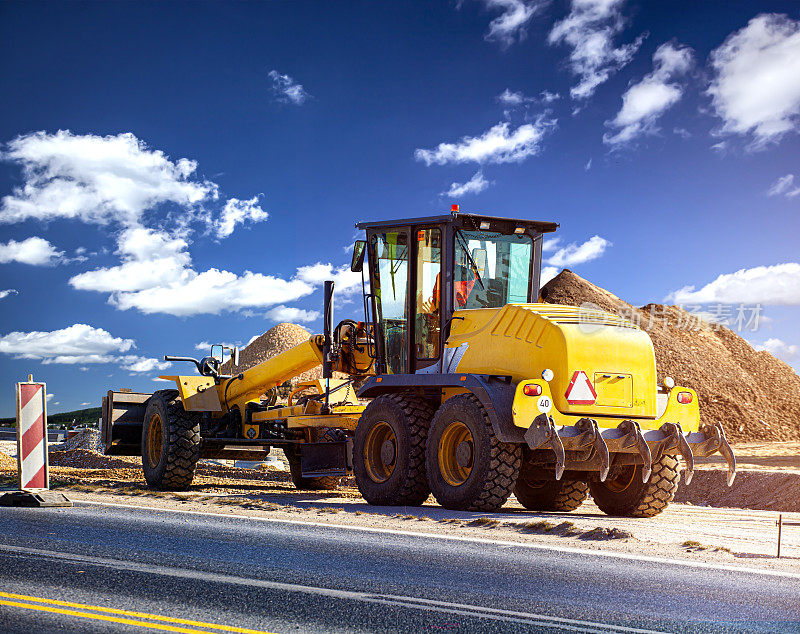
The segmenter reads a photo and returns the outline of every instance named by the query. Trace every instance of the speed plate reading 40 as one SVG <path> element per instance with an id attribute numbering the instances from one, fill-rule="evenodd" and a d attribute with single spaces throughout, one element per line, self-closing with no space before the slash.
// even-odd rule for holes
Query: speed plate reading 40
<path id="1" fill-rule="evenodd" d="M 538 398 L 537 403 L 537 409 L 542 413 L 548 413 L 552 408 L 552 400 L 550 396 L 543 395 Z"/>

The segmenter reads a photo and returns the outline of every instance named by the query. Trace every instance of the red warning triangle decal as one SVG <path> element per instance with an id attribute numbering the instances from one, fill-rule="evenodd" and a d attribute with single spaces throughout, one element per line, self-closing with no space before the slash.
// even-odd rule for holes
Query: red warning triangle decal
<path id="1" fill-rule="evenodd" d="M 568 403 L 575 405 L 591 405 L 595 403 L 597 395 L 592 384 L 584 371 L 576 371 L 573 375 L 570 383 L 565 393 L 566 398 Z"/>

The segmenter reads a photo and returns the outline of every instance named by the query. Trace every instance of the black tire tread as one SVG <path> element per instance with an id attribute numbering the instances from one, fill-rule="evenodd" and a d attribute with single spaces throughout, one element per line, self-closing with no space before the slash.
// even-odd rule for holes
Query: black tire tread
<path id="1" fill-rule="evenodd" d="M 166 404 L 167 420 L 163 423 L 168 426 L 168 434 L 164 475 L 157 487 L 163 490 L 183 490 L 189 487 L 192 483 L 197 463 L 200 458 L 200 433 L 199 422 L 196 417 L 189 413 L 185 412 L 177 390 L 162 390 L 154 393 L 164 400 Z"/>
<path id="2" fill-rule="evenodd" d="M 641 518 L 649 518 L 660 514 L 673 500 L 678 488 L 680 479 L 680 465 L 677 457 L 670 455 L 663 455 L 657 461 L 653 462 L 651 477 L 642 489 L 641 493 L 637 499 L 627 504 L 607 504 L 596 495 L 593 495 L 595 502 L 599 508 L 609 515 L 627 516 Z M 641 471 L 639 467 L 635 477 L 639 477 Z"/>
<path id="3" fill-rule="evenodd" d="M 579 508 L 589 495 L 589 488 L 588 483 L 578 480 L 569 480 L 563 482 L 562 488 L 554 501 L 552 511 L 570 512 Z"/>
<path id="4" fill-rule="evenodd" d="M 502 442 L 496 438 L 489 416 L 476 396 L 472 394 L 463 394 L 449 398 L 434 417 L 431 426 L 435 425 L 438 417 L 444 413 L 446 408 L 458 407 L 458 403 L 464 401 L 468 402 L 480 412 L 490 443 L 488 468 L 480 491 L 465 510 L 491 512 L 499 510 L 505 503 L 513 492 L 522 462 L 522 449 L 520 445 Z"/>
<path id="5" fill-rule="evenodd" d="M 385 407 L 399 408 L 403 413 L 408 430 L 410 448 L 408 457 L 409 461 L 407 477 L 392 495 L 380 494 L 380 504 L 390 506 L 421 506 L 430 495 L 426 467 L 425 450 L 431 418 L 433 417 L 433 409 L 429 403 L 422 398 L 410 393 L 402 392 L 381 395 L 372 400 L 361 416 L 369 416 L 373 409 L 380 410 Z M 362 489 L 362 495 L 366 495 Z"/>

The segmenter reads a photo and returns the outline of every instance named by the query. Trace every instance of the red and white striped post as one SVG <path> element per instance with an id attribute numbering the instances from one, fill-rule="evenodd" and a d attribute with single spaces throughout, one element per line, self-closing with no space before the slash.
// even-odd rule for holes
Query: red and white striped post
<path id="1" fill-rule="evenodd" d="M 49 491 L 49 472 L 47 438 L 46 384 L 34 381 L 30 374 L 27 382 L 16 383 L 15 390 L 17 414 L 17 453 L 19 482 L 20 490 L 8 492 L 0 496 L 0 506 L 37 507 L 70 507 L 73 503 L 62 494 Z"/>
<path id="2" fill-rule="evenodd" d="M 17 425 L 17 444 L 18 470 L 20 487 L 22 491 L 49 489 L 48 455 L 47 446 L 46 383 L 32 382 L 32 375 L 27 382 L 16 383 Z"/>

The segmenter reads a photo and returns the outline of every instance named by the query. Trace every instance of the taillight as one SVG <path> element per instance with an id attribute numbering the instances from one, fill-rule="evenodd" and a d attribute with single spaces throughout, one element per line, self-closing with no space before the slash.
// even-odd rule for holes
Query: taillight
<path id="1" fill-rule="evenodd" d="M 523 394 L 527 396 L 537 396 L 541 395 L 542 391 L 542 386 L 535 384 L 526 384 L 523 388 Z"/>
<path id="2" fill-rule="evenodd" d="M 692 394 L 689 392 L 680 392 L 677 397 L 677 401 L 681 404 L 688 404 L 692 402 Z"/>

